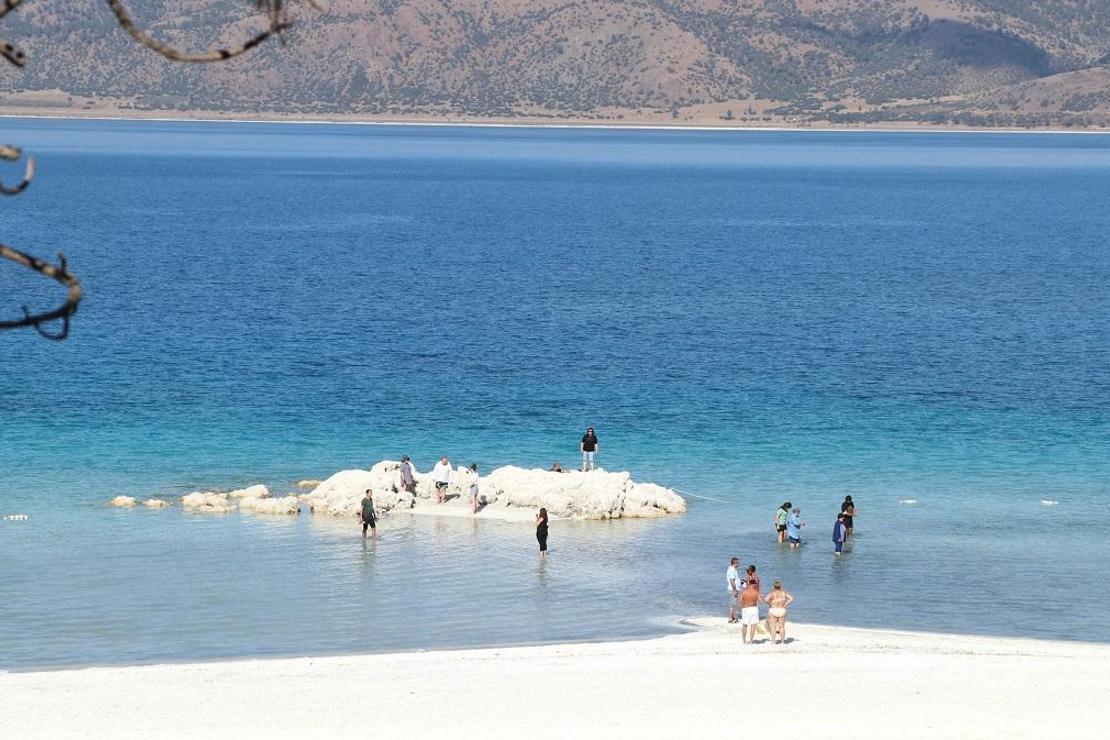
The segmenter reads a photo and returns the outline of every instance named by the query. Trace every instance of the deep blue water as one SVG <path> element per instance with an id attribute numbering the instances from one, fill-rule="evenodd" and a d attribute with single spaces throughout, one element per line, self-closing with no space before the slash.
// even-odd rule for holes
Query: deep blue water
<path id="1" fill-rule="evenodd" d="M 1110 598 L 1104 588 L 1110 520 L 1110 139 L 1104 136 L 547 130 L 200 123 L 3 120 L 0 137 L 38 155 L 39 178 L 21 198 L 0 200 L 0 241 L 48 256 L 62 248 L 89 292 L 66 343 L 49 343 L 28 332 L 0 334 L 0 513 L 29 513 L 27 522 L 0 522 L 0 666 L 16 667 L 631 637 L 665 632 L 672 617 L 722 612 L 726 559 L 735 553 L 796 593 L 795 619 L 828 623 L 1110 641 Z M 175 495 L 197 488 L 262 482 L 286 491 L 294 481 L 409 453 L 425 469 L 439 454 L 484 466 L 572 463 L 583 426 L 598 427 L 605 466 L 701 495 L 686 516 L 648 522 L 570 523 L 553 526 L 551 562 L 537 565 L 530 526 L 388 518 L 378 544 L 364 548 L 353 526 L 307 517 L 285 521 L 105 509 L 112 495 Z M 0 310 L 49 305 L 62 292 L 13 268 L 0 269 Z M 799 553 L 781 552 L 768 525 L 784 499 L 802 507 L 810 543 Z M 829 533 L 840 500 L 850 492 L 861 510 L 851 553 L 833 563 Z"/>

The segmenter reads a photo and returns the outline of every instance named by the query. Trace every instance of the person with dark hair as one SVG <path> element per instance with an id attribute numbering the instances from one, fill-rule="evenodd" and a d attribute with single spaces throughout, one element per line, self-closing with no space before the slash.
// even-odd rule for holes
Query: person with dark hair
<path id="1" fill-rule="evenodd" d="M 845 539 L 852 537 L 854 523 L 854 517 L 857 513 L 851 496 L 847 495 L 841 506 L 841 513 L 844 515 Z"/>
<path id="2" fill-rule="evenodd" d="M 401 481 L 401 489 L 412 494 L 415 494 L 416 485 L 413 468 L 409 455 L 404 455 L 401 459 L 400 471 Z"/>
<path id="3" fill-rule="evenodd" d="M 362 537 L 365 539 L 368 527 L 372 533 L 372 537 L 376 539 L 376 515 L 372 495 L 372 489 L 367 488 L 361 502 L 360 517 L 362 524 Z"/>
<path id="4" fill-rule="evenodd" d="M 778 542 L 783 543 L 786 538 L 787 521 L 792 503 L 788 501 L 783 503 L 775 513 L 774 522 L 777 534 Z"/>
<path id="5" fill-rule="evenodd" d="M 474 473 L 474 478 L 470 485 L 469 491 L 472 505 L 472 514 L 477 514 L 479 506 L 479 500 L 478 465 L 474 463 L 470 466 L 470 470 Z"/>
<path id="6" fill-rule="evenodd" d="M 599 440 L 592 426 L 587 429 L 581 440 L 580 447 L 582 454 L 582 468 L 583 472 L 596 469 L 595 460 L 596 453 L 599 451 Z"/>
<path id="7" fill-rule="evenodd" d="M 735 610 L 741 586 L 739 574 L 739 558 L 732 557 L 728 568 L 726 572 L 726 581 L 728 592 L 728 623 L 731 624 L 737 621 Z"/>
<path id="8" fill-rule="evenodd" d="M 843 547 L 846 537 L 845 515 L 843 513 L 838 515 L 834 525 L 832 537 L 834 544 L 834 554 L 839 557 L 842 553 Z"/>
<path id="9" fill-rule="evenodd" d="M 546 508 L 541 507 L 535 518 L 536 526 L 536 537 L 539 544 L 540 555 L 541 559 L 545 559 L 547 555 L 548 525 L 548 514 Z"/>
<path id="10" fill-rule="evenodd" d="M 750 584 L 754 582 L 757 589 L 761 588 L 760 578 L 757 573 L 755 564 L 750 564 L 746 570 L 746 575 L 744 579 L 744 584 Z"/>

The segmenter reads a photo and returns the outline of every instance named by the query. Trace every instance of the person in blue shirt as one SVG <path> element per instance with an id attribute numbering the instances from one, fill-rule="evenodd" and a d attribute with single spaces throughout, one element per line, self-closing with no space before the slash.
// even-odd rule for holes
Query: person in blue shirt
<path id="1" fill-rule="evenodd" d="M 837 519 L 834 525 L 832 536 L 834 544 L 834 554 L 839 557 L 842 553 L 843 547 L 847 534 L 847 528 L 845 522 L 845 516 L 843 513 L 838 515 Z"/>
<path id="2" fill-rule="evenodd" d="M 800 509 L 795 507 L 787 520 L 787 539 L 791 548 L 795 549 L 799 547 L 801 530 L 805 525 L 800 519 Z"/>

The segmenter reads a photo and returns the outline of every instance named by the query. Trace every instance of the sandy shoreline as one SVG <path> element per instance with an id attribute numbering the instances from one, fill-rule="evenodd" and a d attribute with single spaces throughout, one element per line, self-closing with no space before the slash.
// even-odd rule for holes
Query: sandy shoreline
<path id="1" fill-rule="evenodd" d="M 704 619 L 701 631 L 649 640 L 526 647 L 83 669 L 0 675 L 7 737 L 171 737 L 328 736 L 363 732 L 390 737 L 727 737 L 749 721 L 760 735 L 775 736 L 770 723 L 783 722 L 777 734 L 794 737 L 1061 737 L 1090 731 L 1110 718 L 1110 645 L 792 625 L 792 644 L 744 646 L 722 619 Z"/>
<path id="2" fill-rule="evenodd" d="M 738 125 L 718 125 L 704 121 L 687 123 L 633 122 L 602 122 L 586 119 L 570 119 L 564 120 L 475 118 L 439 119 L 428 117 L 371 118 L 355 116 L 331 116 L 255 115 L 250 117 L 199 111 L 114 111 L 110 113 L 46 113 L 30 110 L 0 110 L 0 119 L 92 120 L 105 121 L 149 121 L 169 123 L 204 122 L 209 123 L 267 124 L 273 123 L 394 127 L 431 127 L 626 130 L 742 132 L 802 132 L 819 133 L 842 132 L 889 133 L 929 132 L 967 134 L 1052 134 L 1109 135 L 1110 130 L 1067 128 L 994 128 L 928 124 L 912 122 L 896 125 L 890 123 L 849 125 L 818 124 L 801 126 L 788 124 Z"/>

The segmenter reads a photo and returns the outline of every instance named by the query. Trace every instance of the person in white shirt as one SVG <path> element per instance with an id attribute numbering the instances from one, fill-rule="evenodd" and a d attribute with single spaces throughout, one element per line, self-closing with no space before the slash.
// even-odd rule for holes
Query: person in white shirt
<path id="1" fill-rule="evenodd" d="M 741 586 L 741 579 L 739 573 L 739 565 L 740 561 L 737 557 L 733 557 L 726 572 L 726 579 L 728 590 L 728 621 L 730 624 L 736 622 L 735 610 Z"/>
<path id="2" fill-rule="evenodd" d="M 436 503 L 441 504 L 445 502 L 446 494 L 450 483 L 452 479 L 452 469 L 449 460 L 447 456 L 443 456 L 433 469 L 432 474 L 436 496 Z"/>

